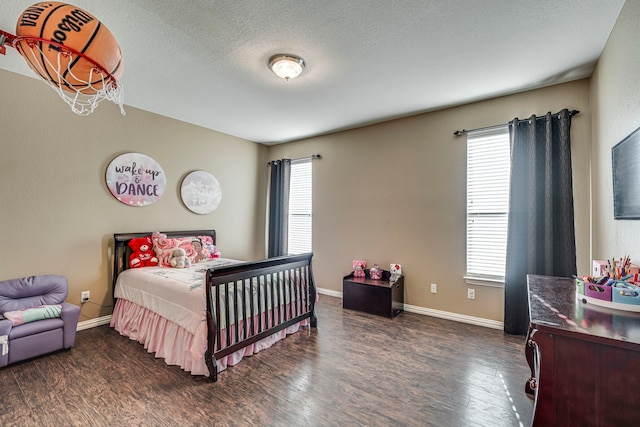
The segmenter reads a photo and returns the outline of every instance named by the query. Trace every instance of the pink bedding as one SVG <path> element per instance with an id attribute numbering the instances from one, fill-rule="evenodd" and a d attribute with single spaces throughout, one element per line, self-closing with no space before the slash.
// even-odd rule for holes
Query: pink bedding
<path id="1" fill-rule="evenodd" d="M 159 358 L 164 358 L 166 365 L 176 365 L 193 375 L 209 375 L 204 358 L 207 342 L 206 324 L 204 322 L 196 334 L 192 334 L 176 324 L 145 308 L 125 300 L 117 300 L 110 325 L 121 334 L 144 345 L 145 349 Z M 217 361 L 218 371 L 220 372 L 228 366 L 233 366 L 240 362 L 244 356 L 250 356 L 264 349 L 268 348 L 288 335 L 297 332 L 301 326 L 307 326 L 308 319 L 265 338 Z"/>

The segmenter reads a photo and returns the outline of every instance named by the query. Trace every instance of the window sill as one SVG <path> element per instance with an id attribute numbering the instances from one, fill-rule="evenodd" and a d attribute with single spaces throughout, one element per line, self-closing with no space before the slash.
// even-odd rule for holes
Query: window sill
<path id="1" fill-rule="evenodd" d="M 464 276 L 463 278 L 467 284 L 474 285 L 482 286 L 495 287 L 504 288 L 504 281 L 499 279 L 493 279 L 473 277 L 468 276 Z"/>

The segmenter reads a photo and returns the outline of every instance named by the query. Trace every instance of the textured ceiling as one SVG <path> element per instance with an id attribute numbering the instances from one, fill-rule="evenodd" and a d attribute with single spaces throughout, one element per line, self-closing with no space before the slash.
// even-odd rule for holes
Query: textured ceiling
<path id="1" fill-rule="evenodd" d="M 134 0 L 76 0 L 72 3 L 95 15 L 116 37 L 123 51 L 125 104 L 256 142 L 275 144 L 340 130 L 586 77 L 590 75 L 622 8 L 624 0 L 349 0 L 224 0 L 214 1 Z M 301 55 L 308 66 L 298 79 L 287 82 L 276 77 L 267 67 L 269 57 L 279 52 Z M 0 29 L 15 34 L 16 20 L 34 0 L 0 0 Z M 0 56 L 0 68 L 34 77 L 17 52 L 8 47 L 6 56 Z M 104 101 L 98 109 L 118 107 Z"/>

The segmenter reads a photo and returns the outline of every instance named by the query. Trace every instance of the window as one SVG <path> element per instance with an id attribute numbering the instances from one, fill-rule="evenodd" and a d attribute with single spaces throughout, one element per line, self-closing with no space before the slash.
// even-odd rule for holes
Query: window
<path id="1" fill-rule="evenodd" d="M 290 190 L 289 209 L 288 250 L 288 254 L 292 255 L 304 253 L 312 251 L 312 163 L 311 158 L 297 160 L 292 160 L 291 165 Z"/>
<path id="2" fill-rule="evenodd" d="M 509 200 L 510 162 L 510 147 L 508 125 L 485 130 L 470 132 L 467 136 L 467 273 L 465 280 L 469 283 L 487 285 L 500 286 L 504 283 Z"/>

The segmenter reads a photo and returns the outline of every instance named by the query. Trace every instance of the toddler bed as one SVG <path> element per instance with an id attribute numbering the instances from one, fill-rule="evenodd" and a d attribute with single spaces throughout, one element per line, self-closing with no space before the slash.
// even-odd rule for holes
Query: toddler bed
<path id="1" fill-rule="evenodd" d="M 120 333 L 143 344 L 147 350 L 171 365 L 177 365 L 193 375 L 206 375 L 215 382 L 219 372 L 238 363 L 242 358 L 267 348 L 302 327 L 316 326 L 315 306 L 316 292 L 312 271 L 312 253 L 247 262 L 223 258 L 208 257 L 182 270 L 160 265 L 129 269 L 130 241 L 151 235 L 152 233 L 114 234 L 113 294 L 115 303 L 111 326 Z M 215 246 L 216 238 L 215 230 L 164 232 L 162 238 L 184 242 L 194 238 L 200 242 Z M 158 256 L 162 265 L 165 255 L 160 247 Z"/>

